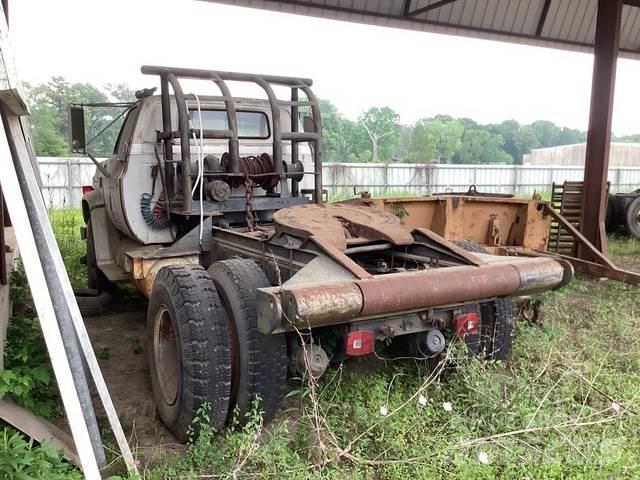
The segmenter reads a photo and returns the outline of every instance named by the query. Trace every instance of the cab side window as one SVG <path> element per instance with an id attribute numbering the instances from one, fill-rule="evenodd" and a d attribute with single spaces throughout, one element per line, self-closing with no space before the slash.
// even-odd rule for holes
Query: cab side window
<path id="1" fill-rule="evenodd" d="M 262 111 L 236 110 L 236 114 L 238 125 L 238 135 L 240 139 L 268 139 L 270 136 L 270 127 L 267 115 Z M 189 119 L 195 130 L 200 129 L 200 118 L 202 118 L 203 129 L 210 129 L 223 130 L 228 128 L 227 111 L 219 109 L 203 109 L 200 111 L 193 109 L 189 109 Z"/>

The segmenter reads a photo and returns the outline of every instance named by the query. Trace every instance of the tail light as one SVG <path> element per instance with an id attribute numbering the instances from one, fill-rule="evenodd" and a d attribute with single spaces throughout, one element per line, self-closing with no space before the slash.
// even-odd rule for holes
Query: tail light
<path id="1" fill-rule="evenodd" d="M 93 186 L 89 185 L 86 185 L 82 186 L 82 194 L 83 196 L 93 191 L 94 190 Z"/>
<path id="2" fill-rule="evenodd" d="M 461 314 L 455 317 L 456 327 L 456 334 L 459 338 L 463 338 L 467 335 L 475 334 L 479 332 L 480 326 L 480 319 L 478 313 L 467 313 L 465 314 Z"/>
<path id="3" fill-rule="evenodd" d="M 348 334 L 346 341 L 346 354 L 352 356 L 357 356 L 366 355 L 374 351 L 375 343 L 375 331 L 355 331 Z"/>

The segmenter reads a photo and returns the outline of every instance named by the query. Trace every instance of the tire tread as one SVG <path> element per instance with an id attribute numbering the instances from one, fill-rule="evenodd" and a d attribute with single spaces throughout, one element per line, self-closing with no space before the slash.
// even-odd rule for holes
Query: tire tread
<path id="1" fill-rule="evenodd" d="M 231 380 L 231 369 L 229 341 L 225 316 L 215 286 L 206 271 L 199 265 L 168 266 L 161 269 L 156 278 L 149 308 L 149 328 L 153 327 L 153 313 L 157 302 L 167 295 L 164 299 L 172 302 L 176 314 L 180 341 L 179 350 L 182 355 L 182 383 L 178 394 L 181 401 L 178 415 L 173 421 L 163 418 L 168 427 L 182 441 L 186 440 L 187 432 L 199 408 L 206 403 L 210 405 L 209 417 L 211 426 L 218 430 L 224 427 L 230 398 Z M 153 344 L 149 350 L 152 356 Z"/>
<path id="2" fill-rule="evenodd" d="M 231 401 L 230 410 L 231 415 L 235 406 L 239 409 L 241 423 L 250 408 L 255 396 L 260 396 L 264 422 L 268 422 L 277 414 L 286 390 L 287 364 L 287 350 L 285 338 L 281 335 L 264 335 L 257 329 L 256 304 L 256 288 L 270 287 L 271 285 L 261 267 L 254 260 L 237 258 L 217 262 L 211 265 L 209 270 L 221 296 L 236 304 L 240 315 L 234 319 L 238 342 L 239 369 L 245 369 L 244 381 L 239 381 L 237 385 L 237 399 Z"/>

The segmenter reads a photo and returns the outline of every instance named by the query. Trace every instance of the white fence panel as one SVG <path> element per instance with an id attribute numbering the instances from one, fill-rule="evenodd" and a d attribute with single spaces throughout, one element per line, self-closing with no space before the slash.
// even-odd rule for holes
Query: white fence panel
<path id="1" fill-rule="evenodd" d="M 323 165 L 323 183 L 331 198 L 345 197 L 366 190 L 375 195 L 423 195 L 435 192 L 466 191 L 470 185 L 475 185 L 479 192 L 498 193 L 510 193 L 519 196 L 529 196 L 535 191 L 539 193 L 549 192 L 553 182 L 580 181 L 583 177 L 583 166 L 449 165 L 363 163 L 328 163 Z M 78 157 L 64 158 L 40 157 L 39 162 L 45 200 L 49 208 L 79 207 L 81 199 L 81 187 L 92 183 L 95 167 L 90 160 Z M 640 167 L 613 167 L 609 170 L 610 192 L 630 192 L 640 187 Z"/>
<path id="2" fill-rule="evenodd" d="M 50 209 L 65 208 L 76 208 L 80 206 L 82 195 L 82 185 L 92 185 L 92 180 L 96 167 L 89 159 L 78 157 L 39 157 L 38 161 L 43 187 L 43 194 L 46 206 Z"/>

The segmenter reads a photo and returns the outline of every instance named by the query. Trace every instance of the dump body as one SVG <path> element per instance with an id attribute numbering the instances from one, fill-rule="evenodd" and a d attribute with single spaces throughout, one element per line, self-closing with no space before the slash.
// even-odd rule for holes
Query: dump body
<path id="1" fill-rule="evenodd" d="M 403 226 L 408 230 L 416 228 L 426 228 L 449 240 L 468 240 L 487 247 L 519 247 L 535 251 L 543 251 L 547 249 L 552 218 L 544 212 L 544 202 L 539 200 L 484 196 L 454 195 L 435 195 L 437 196 L 406 198 L 379 198 L 356 200 L 358 202 L 365 202 L 396 214 L 401 218 Z"/>

